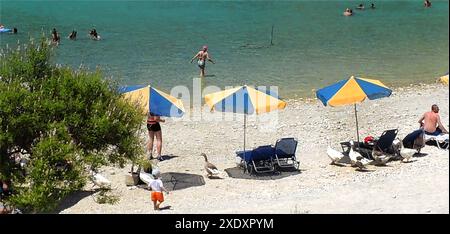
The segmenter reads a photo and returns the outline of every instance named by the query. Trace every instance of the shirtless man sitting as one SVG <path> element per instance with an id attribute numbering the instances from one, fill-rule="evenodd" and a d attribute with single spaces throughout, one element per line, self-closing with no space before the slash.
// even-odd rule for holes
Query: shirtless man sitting
<path id="1" fill-rule="evenodd" d="M 448 132 L 445 128 L 441 122 L 441 120 L 439 114 L 439 108 L 436 104 L 432 104 L 431 111 L 424 113 L 422 117 L 418 121 L 421 126 L 426 134 L 428 135 L 432 135 L 436 136 L 441 134 L 443 133 L 448 134 Z"/>

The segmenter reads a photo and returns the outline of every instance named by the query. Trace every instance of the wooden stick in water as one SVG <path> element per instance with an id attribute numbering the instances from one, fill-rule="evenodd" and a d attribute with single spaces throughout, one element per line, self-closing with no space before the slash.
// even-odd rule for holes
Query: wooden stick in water
<path id="1" fill-rule="evenodd" d="M 272 25 L 271 37 L 270 44 L 271 46 L 275 44 L 273 44 L 273 39 L 274 25 Z"/>

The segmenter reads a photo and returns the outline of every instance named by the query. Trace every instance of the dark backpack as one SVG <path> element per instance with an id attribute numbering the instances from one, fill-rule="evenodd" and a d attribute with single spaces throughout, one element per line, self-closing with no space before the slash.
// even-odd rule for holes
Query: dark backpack
<path id="1" fill-rule="evenodd" d="M 403 145 L 403 147 L 407 148 L 411 148 L 412 149 L 417 148 L 417 142 L 415 145 L 415 141 L 419 139 L 419 137 L 423 134 L 423 130 L 421 129 L 417 130 L 416 130 L 406 136 L 405 137 L 402 141 Z"/>

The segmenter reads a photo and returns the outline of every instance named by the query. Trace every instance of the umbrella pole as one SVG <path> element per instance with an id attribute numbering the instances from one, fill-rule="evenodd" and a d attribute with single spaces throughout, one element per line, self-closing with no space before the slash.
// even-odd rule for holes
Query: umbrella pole
<path id="1" fill-rule="evenodd" d="M 358 148 L 359 146 L 359 131 L 358 122 L 357 111 L 356 104 L 354 104 L 355 115 L 356 121 L 356 128 L 357 136 Z"/>
<path id="2" fill-rule="evenodd" d="M 244 114 L 244 153 L 245 155 L 246 143 L 246 114 Z"/>

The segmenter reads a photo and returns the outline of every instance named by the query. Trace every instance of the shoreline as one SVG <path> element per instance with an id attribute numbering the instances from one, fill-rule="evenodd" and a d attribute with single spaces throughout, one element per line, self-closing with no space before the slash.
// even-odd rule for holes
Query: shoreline
<path id="1" fill-rule="evenodd" d="M 423 82 L 415 83 L 410 83 L 406 85 L 392 86 L 387 86 L 393 91 L 392 94 L 393 95 L 398 92 L 410 91 L 414 91 L 415 89 L 424 88 L 436 88 L 447 87 L 449 86 L 440 82 L 437 79 L 433 82 L 427 83 Z M 308 96 L 300 96 L 300 95 L 293 97 L 280 95 L 281 99 L 287 103 L 286 109 L 290 107 L 288 106 L 292 103 L 302 102 L 307 103 L 320 102 L 315 95 L 316 90 L 312 90 L 310 95 Z M 191 106 L 188 108 L 185 107 L 186 111 L 186 115 L 194 112 L 194 108 L 192 107 L 193 103 L 191 102 Z M 202 107 L 205 107 L 205 105 L 203 97 L 202 98 Z M 333 84 L 334 83 L 330 83 L 329 85 Z"/>
<path id="2" fill-rule="evenodd" d="M 414 157 L 411 163 L 392 161 L 383 167 L 369 166 L 369 172 L 359 172 L 348 166 L 342 167 L 331 165 L 325 151 L 330 139 L 332 148 L 340 150 L 339 142 L 355 138 L 354 114 L 353 106 L 335 107 L 325 107 L 317 100 L 313 101 L 289 99 L 286 109 L 278 113 L 279 122 L 274 131 L 265 131 L 262 122 L 249 122 L 247 130 L 247 148 L 276 143 L 277 138 L 292 137 L 298 138 L 297 157 L 300 161 L 300 173 L 295 174 L 283 173 L 278 177 L 248 177 L 236 178 L 231 172 L 235 165 L 235 151 L 242 150 L 243 140 L 242 119 L 229 122 L 198 122 L 168 121 L 162 125 L 163 133 L 163 155 L 169 155 L 170 159 L 157 163 L 162 173 L 181 173 L 189 178 L 195 178 L 183 188 L 178 188 L 168 179 L 163 180 L 165 184 L 172 192 L 166 196 L 163 206 L 168 205 L 172 208 L 158 212 L 153 210 L 149 196 L 150 192 L 142 188 L 126 187 L 124 183 L 124 176 L 131 168 L 127 164 L 125 168 L 103 167 L 100 172 L 112 181 L 112 193 L 121 198 L 117 205 L 97 204 L 84 192 L 75 193 L 63 201 L 56 213 L 159 213 L 163 214 L 180 213 L 341 213 L 449 213 L 449 152 L 432 146 L 425 146 L 418 157 Z M 395 89 L 391 97 L 365 102 L 358 104 L 358 116 L 361 138 L 367 135 L 378 136 L 385 130 L 399 128 L 398 138 L 402 139 L 409 133 L 418 128 L 417 121 L 421 114 L 429 110 L 431 104 L 437 103 L 441 107 L 440 114 L 444 125 L 448 128 L 449 118 L 449 89 L 447 85 L 436 84 L 432 85 L 417 85 Z M 221 170 L 221 179 L 207 179 L 203 167 L 204 160 L 199 153 L 206 153 L 209 160 Z M 178 186 L 184 185 L 183 178 L 178 178 Z M 88 184 L 84 190 L 91 191 L 93 186 Z"/>
<path id="3" fill-rule="evenodd" d="M 401 84 L 401 83 L 393 85 L 387 85 L 390 89 L 394 92 L 402 91 L 406 89 L 412 89 L 422 87 L 432 86 L 439 85 L 445 86 L 447 85 L 441 83 L 438 81 L 439 77 L 437 77 L 434 81 L 424 82 L 424 81 L 409 83 Z M 283 100 L 287 101 L 304 100 L 312 101 L 317 100 L 316 96 L 315 95 L 315 91 L 318 89 L 312 89 L 310 95 L 304 95 L 306 96 L 301 95 L 297 95 L 297 94 L 292 97 L 290 95 L 283 99 Z M 336 80 L 334 83 L 338 82 L 340 80 Z M 386 85 L 383 81 L 384 80 L 379 80 L 382 82 Z M 331 82 L 329 85 L 333 84 L 333 82 Z M 379 78 L 374 78 L 377 79 Z M 340 79 L 343 80 L 345 79 Z M 319 87 L 322 88 L 324 87 Z"/>

